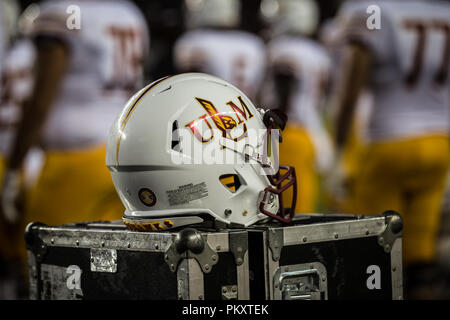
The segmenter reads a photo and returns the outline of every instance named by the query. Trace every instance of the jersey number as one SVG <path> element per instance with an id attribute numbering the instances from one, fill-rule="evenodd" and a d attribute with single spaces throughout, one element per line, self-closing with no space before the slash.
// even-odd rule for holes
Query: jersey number
<path id="1" fill-rule="evenodd" d="M 143 54 L 144 48 L 142 35 L 140 31 L 134 28 L 126 27 L 110 26 L 107 30 L 107 34 L 112 38 L 114 45 L 113 49 L 114 53 L 112 75 L 110 79 L 107 82 L 105 89 L 123 89 L 133 91 L 135 91 L 137 86 L 143 61 Z"/>
<path id="2" fill-rule="evenodd" d="M 417 34 L 417 42 L 414 54 L 412 67 L 408 72 L 405 79 L 408 86 L 413 87 L 417 82 L 420 76 L 423 67 L 424 53 L 426 45 L 427 33 L 429 29 L 438 30 L 444 34 L 445 39 L 445 43 L 441 61 L 437 71 L 433 77 L 436 84 L 441 85 L 446 82 L 448 74 L 448 67 L 450 60 L 450 26 L 444 22 L 435 21 L 429 22 L 413 20 L 405 20 L 403 24 L 405 28 L 414 32 Z"/>

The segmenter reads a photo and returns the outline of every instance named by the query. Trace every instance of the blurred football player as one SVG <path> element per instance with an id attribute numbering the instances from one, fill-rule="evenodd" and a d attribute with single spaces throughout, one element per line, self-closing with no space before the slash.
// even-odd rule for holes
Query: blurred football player
<path id="1" fill-rule="evenodd" d="M 441 205 L 442 216 L 441 220 L 439 236 L 438 241 L 438 254 L 439 260 L 443 262 L 447 267 L 450 272 L 450 169 L 447 174 L 446 183 L 444 194 Z"/>
<path id="2" fill-rule="evenodd" d="M 1 75 L 0 113 L 0 177 L 3 177 L 5 166 L 5 160 L 10 153 L 18 123 L 20 121 L 25 101 L 30 98 L 33 85 L 33 67 L 35 59 L 35 49 L 33 43 L 25 37 L 26 31 L 19 28 L 20 33 L 11 40 L 11 44 L 6 54 L 3 71 Z M 39 161 L 39 151 L 34 150 L 26 156 L 24 177 L 36 176 L 36 170 L 39 171 L 39 165 L 34 164 Z M 12 240 L 10 232 L 10 228 L 6 228 L 4 234 L 9 236 L 8 244 L 6 246 L 11 255 L 17 253 Z M 12 212 L 7 210 L 3 212 L 1 219 L 6 218 L 8 222 L 16 223 L 18 216 L 7 216 Z M 2 190 L 2 194 L 7 194 L 11 189 L 6 190 Z M 30 163 L 32 163 L 33 172 L 30 172 Z M 23 20 L 26 13 L 21 16 Z M 18 186 L 21 181 L 16 181 Z M 28 186 L 33 183 L 28 182 Z M 5 220 L 2 226 L 6 224 Z"/>
<path id="3" fill-rule="evenodd" d="M 6 1 L 1 3 L 1 8 L 7 8 L 1 12 L 7 14 L 6 25 L 2 30 L 7 31 L 8 45 L 4 53 L 3 67 L 0 72 L 0 177 L 4 178 L 5 160 L 10 151 L 17 125 L 20 119 L 24 103 L 29 97 L 33 86 L 32 73 L 35 52 L 33 44 L 26 37 L 27 30 L 24 23 L 19 23 L 20 20 L 26 20 L 25 17 L 30 18 L 28 10 L 17 20 L 18 6 L 14 1 Z M 17 240 L 24 234 L 18 223 L 13 223 L 5 216 L 4 211 L 0 209 L 0 258 L 4 264 L 0 263 L 0 299 L 8 299 L 23 298 L 25 294 L 22 284 L 24 284 L 19 253 L 19 244 Z M 23 183 L 26 188 L 30 187 L 39 170 L 41 152 L 33 148 L 26 156 L 23 175 L 24 179 Z"/>
<path id="4" fill-rule="evenodd" d="M 332 163 L 332 168 L 325 179 L 323 192 L 328 210 L 351 213 L 355 212 L 353 201 L 355 189 L 355 181 L 360 155 L 367 141 L 367 124 L 373 105 L 373 94 L 368 88 L 364 88 L 360 93 L 358 98 L 355 103 L 355 108 L 353 120 L 350 126 L 348 137 L 344 148 L 335 154 Z M 331 93 L 340 89 L 339 75 L 345 70 L 340 62 L 343 58 L 343 45 L 345 42 L 344 32 L 341 21 L 335 17 L 326 21 L 321 27 L 319 37 L 321 42 L 326 49 L 331 59 L 331 72 L 330 97 L 335 96 Z M 331 127 L 330 120 L 334 118 L 337 111 L 333 100 L 329 100 L 325 112 L 325 117 L 328 122 L 328 126 Z"/>
<path id="5" fill-rule="evenodd" d="M 280 146 L 280 161 L 295 167 L 299 185 L 297 196 L 297 212 L 315 212 L 319 198 L 319 172 L 324 173 L 331 167 L 332 147 L 330 138 L 323 125 L 321 110 L 330 74 L 330 60 L 324 48 L 316 41 L 310 38 L 316 32 L 318 21 L 318 9 L 314 1 L 301 0 L 267 0 L 262 2 L 261 12 L 271 27 L 271 34 L 273 38 L 269 43 L 267 50 L 268 70 L 267 80 L 262 93 L 263 104 L 272 108 L 279 108 L 285 111 L 289 118 L 288 123 L 283 133 L 283 142 Z"/>
<path id="6" fill-rule="evenodd" d="M 40 177 L 27 198 L 23 222 L 37 221 L 52 225 L 83 221 L 120 219 L 124 209 L 115 191 L 108 170 L 104 165 L 106 136 L 112 122 L 132 93 L 141 86 L 143 63 L 148 47 L 148 30 L 141 12 L 129 1 L 84 0 L 80 1 L 48 1 L 41 4 L 40 12 L 33 25 L 32 34 L 37 50 L 34 74 L 34 88 L 29 101 L 25 103 L 23 113 L 9 159 L 3 183 L 2 206 L 6 217 L 14 223 L 20 215 L 15 204 L 22 191 L 18 182 L 26 153 L 33 145 L 40 145 L 45 151 L 45 160 Z"/>
<path id="7" fill-rule="evenodd" d="M 243 91 L 251 100 L 255 100 L 260 85 L 263 77 L 265 65 L 265 49 L 263 41 L 256 35 L 238 29 L 240 21 L 240 2 L 236 0 L 185 0 L 187 29 L 190 29 L 176 41 L 174 49 L 174 63 L 179 72 L 202 72 L 217 76 L 233 84 Z"/>
<path id="8" fill-rule="evenodd" d="M 450 125 L 449 102 L 450 16 L 450 7 L 448 3 L 437 1 L 349 1 L 342 9 L 340 16 L 346 22 L 345 35 L 347 42 L 345 49 L 345 70 L 340 80 L 342 86 L 338 98 L 340 111 L 337 118 L 336 143 L 340 150 L 345 144 L 356 100 L 363 87 L 368 86 L 374 95 L 374 104 L 368 125 L 369 142 L 361 157 L 358 172 L 356 176 L 355 207 L 359 214 L 377 214 L 389 209 L 398 211 L 403 216 L 403 257 L 407 272 L 407 288 L 412 289 L 422 281 L 414 276 L 422 274 L 429 276 L 431 272 L 418 272 L 418 270 L 431 270 L 436 254 L 436 237 L 440 220 L 442 199 L 449 162 L 449 133 Z M 372 20 L 377 11 L 380 19 L 378 25 Z"/>
<path id="9" fill-rule="evenodd" d="M 6 28 L 4 27 L 5 23 L 4 19 L 5 20 L 4 16 L 3 9 L 0 9 L 1 10 L 0 13 L 0 73 L 1 73 L 4 62 L 3 62 L 7 45 L 7 41 Z M 0 89 L 1 91 L 1 87 Z"/>
<path id="10" fill-rule="evenodd" d="M 5 0 L 0 2 L 0 75 L 4 66 L 6 54 L 16 30 L 16 24 L 19 12 L 19 8 L 18 4 L 16 0 Z M 1 87 L 0 90 L 1 93 Z"/>

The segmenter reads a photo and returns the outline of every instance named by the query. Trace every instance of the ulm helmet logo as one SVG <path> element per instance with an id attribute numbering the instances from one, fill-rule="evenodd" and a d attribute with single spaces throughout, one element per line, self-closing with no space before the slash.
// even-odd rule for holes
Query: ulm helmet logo
<path id="1" fill-rule="evenodd" d="M 244 121 L 246 121 L 254 116 L 246 105 L 241 96 L 236 97 L 241 105 L 241 109 L 231 100 L 226 103 L 232 110 L 236 116 L 238 122 L 232 117 L 219 112 L 212 102 L 201 98 L 196 97 L 197 102 L 204 108 L 207 113 L 199 117 L 200 121 L 204 121 L 211 133 L 209 137 L 205 138 L 200 132 L 197 126 L 200 122 L 197 120 L 193 120 L 184 126 L 187 127 L 191 130 L 194 135 L 200 142 L 205 143 L 210 142 L 214 137 L 212 126 L 208 120 L 209 117 L 216 127 L 222 132 L 222 136 L 236 142 L 239 141 L 247 136 L 247 127 Z M 243 133 L 235 137 L 232 136 L 231 131 L 242 123 L 243 125 Z M 240 113 L 241 117 L 238 117 Z"/>

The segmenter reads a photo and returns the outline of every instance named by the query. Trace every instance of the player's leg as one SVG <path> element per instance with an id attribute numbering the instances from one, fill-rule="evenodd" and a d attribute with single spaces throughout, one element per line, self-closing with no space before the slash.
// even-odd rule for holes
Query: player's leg
<path id="1" fill-rule="evenodd" d="M 406 204 L 403 234 L 403 248 L 404 264 L 407 294 L 408 298 L 434 298 L 438 292 L 438 287 L 442 285 L 441 275 L 443 274 L 436 260 L 437 235 L 439 231 L 441 218 L 441 204 L 444 191 L 449 158 L 448 138 L 436 136 L 414 139 L 409 147 L 413 154 L 409 155 L 415 161 L 410 161 L 409 165 L 405 165 L 404 177 L 405 187 L 404 200 Z"/>
<path id="2" fill-rule="evenodd" d="M 367 146 L 361 157 L 361 164 L 354 179 L 355 189 L 351 201 L 353 205 L 355 213 L 360 214 L 379 214 L 388 210 L 393 210 L 400 213 L 404 211 L 401 195 L 401 188 L 392 162 L 395 161 L 395 157 L 392 157 L 389 146 L 387 147 L 382 144 Z"/>
<path id="3" fill-rule="evenodd" d="M 334 182 L 330 176 L 324 179 L 325 187 L 323 190 L 321 197 L 324 198 L 327 205 L 327 210 L 336 211 L 346 213 L 356 213 L 355 203 L 356 181 L 358 174 L 358 170 L 362 163 L 361 158 L 364 153 L 364 146 L 361 139 L 357 134 L 355 127 L 355 124 L 353 124 L 346 143 L 339 159 L 337 159 L 336 169 L 341 171 L 338 175 L 340 179 Z"/>
<path id="4" fill-rule="evenodd" d="M 440 184 L 441 177 L 436 174 L 436 184 L 427 186 L 410 193 L 405 194 L 407 205 L 405 211 L 407 215 L 405 220 L 403 233 L 404 237 L 404 257 L 406 263 L 413 262 L 428 262 L 434 260 L 436 253 L 436 239 L 439 228 L 439 224 L 441 215 L 441 201 L 443 194 L 443 188 Z"/>
<path id="5" fill-rule="evenodd" d="M 49 224 L 62 224 L 77 221 L 83 221 L 98 220 L 102 218 L 115 219 L 120 219 L 124 209 L 121 204 L 116 208 L 117 212 L 106 217 L 102 203 L 120 203 L 116 194 L 109 171 L 104 165 L 105 153 L 105 147 L 102 146 L 75 152 L 53 152 L 49 153 L 41 176 L 31 195 L 26 217 L 28 221 L 39 221 Z"/>
<path id="6" fill-rule="evenodd" d="M 361 157 L 364 155 L 364 146 L 361 140 L 357 135 L 355 129 L 353 129 L 350 134 L 349 141 L 344 151 L 343 159 L 342 159 L 345 172 L 344 186 L 343 186 L 346 192 L 346 196 L 341 203 L 342 208 L 344 212 L 355 213 L 355 201 L 356 183 L 360 168 L 363 164 Z"/>
<path id="7" fill-rule="evenodd" d="M 114 188 L 110 174 L 104 164 L 105 154 L 105 146 L 101 146 L 80 151 L 60 152 L 48 152 L 41 176 L 30 194 L 25 212 L 24 228 L 28 222 L 40 222 L 50 225 L 57 225 L 76 222 L 99 220 L 116 220 L 121 219 L 123 212 L 123 206 Z M 22 257 L 25 258 L 26 254 L 22 249 Z M 21 239 L 23 249 L 25 245 Z"/>
<path id="8" fill-rule="evenodd" d="M 316 207 L 318 188 L 318 177 L 314 160 L 314 150 L 313 145 L 306 131 L 302 127 L 289 126 L 282 132 L 283 141 L 280 145 L 280 164 L 292 166 L 295 167 L 297 179 L 297 190 L 296 213 L 311 213 L 315 211 Z M 289 207 L 292 195 L 290 190 L 286 190 L 288 196 L 283 196 L 284 205 Z"/>
<path id="9" fill-rule="evenodd" d="M 409 222 L 404 226 L 405 242 L 405 256 L 408 261 L 429 261 L 434 259 L 436 249 L 435 245 L 441 213 L 441 204 L 445 187 L 447 173 L 449 162 L 449 142 L 447 137 L 434 136 L 415 139 L 408 149 L 412 151 L 411 158 L 415 161 L 410 161 L 409 166 L 405 166 L 406 170 L 403 172 L 406 192 L 405 194 L 406 210 Z"/>

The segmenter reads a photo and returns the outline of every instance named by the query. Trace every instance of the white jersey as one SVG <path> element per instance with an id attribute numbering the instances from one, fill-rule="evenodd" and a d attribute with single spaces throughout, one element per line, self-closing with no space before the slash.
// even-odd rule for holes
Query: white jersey
<path id="1" fill-rule="evenodd" d="M 34 83 L 33 70 L 36 57 L 36 50 L 34 44 L 28 39 L 23 38 L 15 41 L 7 52 L 4 61 L 4 68 L 1 74 L 0 91 L 0 153 L 2 157 L 8 156 L 14 142 L 15 136 L 22 113 L 25 101 L 29 99 L 31 95 Z M 24 163 L 24 182 L 26 187 L 29 188 L 33 185 L 38 177 L 43 161 L 42 151 L 37 148 L 32 148 L 27 154 Z"/>
<path id="2" fill-rule="evenodd" d="M 325 22 L 320 31 L 320 35 L 321 43 L 323 43 L 331 60 L 331 83 L 333 87 L 330 91 L 334 92 L 340 90 L 338 81 L 344 68 L 340 62 L 344 60 L 343 45 L 345 43 L 344 30 L 338 18 L 334 18 Z M 362 93 L 361 93 L 356 102 L 354 117 L 354 126 L 355 132 L 360 142 L 364 144 L 368 142 L 368 133 L 367 131 L 368 123 L 373 107 L 373 94 L 367 87 Z M 327 108 L 326 113 L 332 117 L 335 117 L 337 112 L 335 104 L 330 104 Z"/>
<path id="3" fill-rule="evenodd" d="M 33 67 L 36 55 L 35 48 L 31 41 L 25 39 L 21 39 L 14 42 L 7 54 L 4 61 L 4 68 L 1 77 L 1 86 L 2 90 L 0 96 L 0 153 L 4 155 L 9 153 L 20 118 L 22 114 L 23 106 L 25 101 L 30 98 L 33 86 Z"/>
<path id="4" fill-rule="evenodd" d="M 149 32 L 144 18 L 138 8 L 129 1 L 121 0 L 56 0 L 43 3 L 39 17 L 35 20 L 33 33 L 34 37 L 43 36 L 57 37 L 67 44 L 70 51 L 70 61 L 54 105 L 45 126 L 42 144 L 45 148 L 54 149 L 83 148 L 104 143 L 109 129 L 115 118 L 131 95 L 141 86 L 144 59 L 147 55 Z"/>
<path id="5" fill-rule="evenodd" d="M 265 47 L 263 41 L 257 36 L 247 32 L 242 31 L 228 30 L 200 29 L 187 32 L 177 40 L 174 49 L 174 59 L 176 67 L 182 72 L 189 71 L 196 71 L 211 74 L 223 79 L 233 84 L 245 93 L 250 99 L 254 101 L 263 77 L 265 68 Z"/>
<path id="6" fill-rule="evenodd" d="M 293 90 L 289 98 L 287 111 L 289 121 L 303 126 L 307 131 L 312 140 L 316 150 L 316 153 L 321 155 L 317 158 L 319 169 L 325 169 L 329 166 L 331 159 L 331 142 L 329 137 L 323 126 L 321 116 L 321 107 L 324 101 L 325 89 L 330 76 L 330 59 L 324 48 L 316 42 L 300 36 L 292 36 L 286 35 L 272 40 L 268 45 L 268 52 L 269 74 L 268 87 L 263 93 L 266 97 L 265 101 L 270 105 L 277 105 L 276 96 L 271 72 L 278 69 L 283 70 L 289 70 L 294 79 Z"/>
<path id="7" fill-rule="evenodd" d="M 4 62 L 7 45 L 7 36 L 5 22 L 4 22 L 2 6 L 0 4 L 0 74 L 2 73 L 2 69 L 4 66 Z M 0 86 L 0 95 L 1 93 L 2 88 Z"/>
<path id="8" fill-rule="evenodd" d="M 348 1 L 340 13 L 340 18 L 345 27 L 345 39 L 352 41 L 356 41 L 365 45 L 371 52 L 374 60 L 369 87 L 374 97 L 374 105 L 369 121 L 368 135 L 371 141 L 390 140 L 436 133 L 448 134 L 450 127 L 449 98 L 449 81 L 450 53 L 449 49 L 450 7 L 448 3 L 434 1 L 391 0 L 387 1 Z M 371 5 L 379 5 L 381 17 L 380 29 L 369 30 L 366 23 L 369 16 L 366 10 Z"/>

